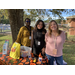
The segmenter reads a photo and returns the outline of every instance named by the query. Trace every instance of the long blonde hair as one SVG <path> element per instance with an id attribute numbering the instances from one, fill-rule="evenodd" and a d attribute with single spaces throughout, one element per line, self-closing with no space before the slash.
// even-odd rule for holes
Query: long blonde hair
<path id="1" fill-rule="evenodd" d="M 52 32 L 51 27 L 51 23 L 54 22 L 56 23 L 57 27 L 57 31 L 58 35 L 60 35 L 62 31 L 60 30 L 59 29 L 57 22 L 55 20 L 51 20 L 53 21 L 50 21 L 48 29 L 49 31 L 49 36 L 51 37 Z"/>

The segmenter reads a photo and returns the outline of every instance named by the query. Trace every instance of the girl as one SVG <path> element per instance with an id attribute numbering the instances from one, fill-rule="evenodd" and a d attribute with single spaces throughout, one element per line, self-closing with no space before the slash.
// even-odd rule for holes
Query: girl
<path id="1" fill-rule="evenodd" d="M 45 36 L 46 46 L 45 52 L 47 57 L 49 61 L 49 64 L 52 65 L 53 65 L 54 59 L 55 59 L 57 64 L 59 65 L 63 65 L 63 51 L 62 53 L 63 45 L 64 43 L 66 38 L 65 35 L 64 31 L 62 31 L 58 29 L 58 25 L 56 21 L 54 20 L 52 20 L 49 24 L 49 30 L 46 34 Z"/>
<path id="2" fill-rule="evenodd" d="M 36 23 L 35 28 L 32 32 L 32 36 L 31 34 L 32 38 L 31 40 L 33 41 L 31 41 L 32 53 L 33 53 L 35 57 L 39 57 L 38 56 L 41 51 L 43 55 L 44 54 L 45 42 L 45 32 L 46 34 L 45 26 L 44 22 L 42 20 L 38 20 Z"/>

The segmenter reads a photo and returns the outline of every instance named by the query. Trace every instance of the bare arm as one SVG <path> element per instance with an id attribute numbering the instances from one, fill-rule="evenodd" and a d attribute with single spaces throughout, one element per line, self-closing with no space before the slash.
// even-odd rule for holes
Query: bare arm
<path id="1" fill-rule="evenodd" d="M 33 30 L 31 33 L 31 49 L 32 47 L 34 42 L 33 37 Z"/>
<path id="2" fill-rule="evenodd" d="M 45 44 L 43 48 L 42 49 L 42 54 L 46 53 L 45 52 L 46 45 L 46 41 Z M 45 35 L 47 31 L 45 29 Z M 45 42 L 45 39 L 44 40 Z"/>

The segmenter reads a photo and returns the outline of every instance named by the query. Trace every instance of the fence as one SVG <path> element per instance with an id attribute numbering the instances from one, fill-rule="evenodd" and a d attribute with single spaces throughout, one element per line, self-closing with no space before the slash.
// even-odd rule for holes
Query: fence
<path id="1" fill-rule="evenodd" d="M 7 24 L 0 24 L 0 33 L 11 32 L 10 24 L 5 25 Z"/>

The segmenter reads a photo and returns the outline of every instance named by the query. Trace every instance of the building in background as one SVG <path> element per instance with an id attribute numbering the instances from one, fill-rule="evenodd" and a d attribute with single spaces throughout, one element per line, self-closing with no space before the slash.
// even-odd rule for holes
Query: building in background
<path id="1" fill-rule="evenodd" d="M 69 34 L 71 35 L 75 35 L 75 15 L 67 17 L 66 17 L 68 24 L 69 27 L 71 27 L 69 30 Z"/>

